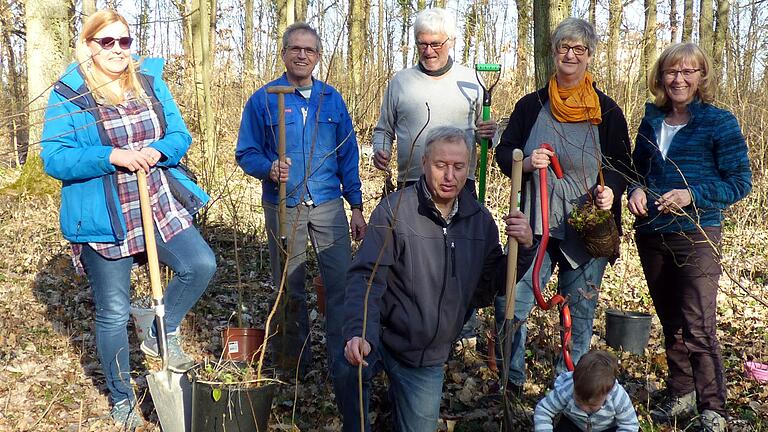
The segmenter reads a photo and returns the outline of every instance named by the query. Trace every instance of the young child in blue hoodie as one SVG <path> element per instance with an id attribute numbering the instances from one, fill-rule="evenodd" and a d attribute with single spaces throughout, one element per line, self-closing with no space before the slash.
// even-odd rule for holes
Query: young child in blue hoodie
<path id="1" fill-rule="evenodd" d="M 573 431 L 590 432 L 635 432 L 640 430 L 635 410 L 626 391 L 617 381 L 618 363 L 616 357 L 606 351 L 594 350 L 581 357 L 573 372 L 564 372 L 556 379 L 554 388 L 537 404 L 534 415 L 535 432 L 569 432 Z M 560 420 L 553 429 L 553 422 L 556 414 L 561 414 Z"/>

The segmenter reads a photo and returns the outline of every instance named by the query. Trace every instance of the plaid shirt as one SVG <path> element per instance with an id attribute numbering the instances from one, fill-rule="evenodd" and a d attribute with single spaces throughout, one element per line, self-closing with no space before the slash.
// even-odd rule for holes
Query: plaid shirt
<path id="1" fill-rule="evenodd" d="M 161 138 L 163 134 L 156 113 L 149 105 L 149 100 L 129 99 L 125 104 L 113 106 L 99 105 L 99 113 L 112 146 L 116 148 L 131 150 L 139 150 Z M 126 238 L 120 243 L 88 243 L 94 250 L 107 259 L 125 258 L 145 251 L 145 245 L 140 206 L 138 184 L 135 173 L 119 169 L 116 173 L 117 190 L 122 212 L 126 223 Z M 147 177 L 151 209 L 155 226 L 164 242 L 170 241 L 174 236 L 192 225 L 192 217 L 182 205 L 176 201 L 171 192 L 164 171 L 153 167 Z M 83 244 L 73 242 L 72 247 L 73 260 L 78 273 L 85 274 L 80 258 Z"/>

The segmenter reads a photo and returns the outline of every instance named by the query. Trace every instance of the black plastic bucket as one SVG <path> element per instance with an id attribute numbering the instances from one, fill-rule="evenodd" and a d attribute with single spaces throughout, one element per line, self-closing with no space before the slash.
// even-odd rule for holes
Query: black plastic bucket
<path id="1" fill-rule="evenodd" d="M 605 338 L 608 345 L 615 349 L 619 349 L 639 355 L 643 355 L 649 340 L 652 316 L 648 313 L 623 311 L 612 309 L 606 310 L 606 333 Z"/>
<path id="2" fill-rule="evenodd" d="M 267 432 L 275 388 L 275 383 L 258 387 L 242 387 L 235 384 L 226 385 L 214 384 L 193 380 L 192 387 L 192 409 L 191 432 Z M 214 395 L 214 389 L 218 389 Z"/>

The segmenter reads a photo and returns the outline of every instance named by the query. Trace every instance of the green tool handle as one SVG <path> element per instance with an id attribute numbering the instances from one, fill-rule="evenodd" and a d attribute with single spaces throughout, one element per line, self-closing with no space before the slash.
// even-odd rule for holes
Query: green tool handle
<path id="1" fill-rule="evenodd" d="M 486 180 L 487 170 L 488 144 L 488 138 L 481 138 L 481 149 L 480 158 L 479 187 L 478 202 L 484 205 L 485 201 Z M 483 121 L 487 121 L 491 119 L 490 104 L 483 104 L 482 119 Z"/>

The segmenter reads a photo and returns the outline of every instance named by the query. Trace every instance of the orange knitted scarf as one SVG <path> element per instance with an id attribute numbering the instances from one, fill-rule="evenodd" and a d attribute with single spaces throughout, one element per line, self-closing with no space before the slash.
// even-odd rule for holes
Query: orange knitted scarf
<path id="1" fill-rule="evenodd" d="M 571 88 L 565 89 L 559 89 L 555 75 L 551 78 L 548 89 L 552 113 L 558 121 L 570 123 L 588 121 L 596 125 L 601 123 L 601 109 L 598 96 L 592 84 L 593 79 L 590 73 L 586 72 L 585 77 L 581 84 Z"/>

